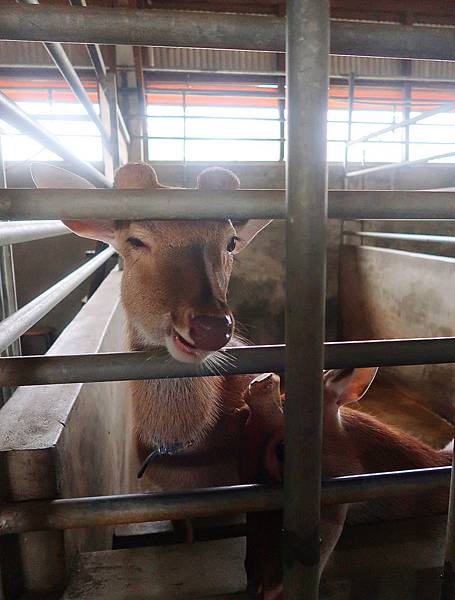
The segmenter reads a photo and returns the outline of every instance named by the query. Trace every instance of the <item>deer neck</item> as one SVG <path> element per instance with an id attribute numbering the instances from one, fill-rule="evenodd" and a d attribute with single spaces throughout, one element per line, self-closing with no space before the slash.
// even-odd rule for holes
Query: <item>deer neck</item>
<path id="1" fill-rule="evenodd" d="M 134 420 L 137 439 L 140 445 L 146 448 L 165 443 L 179 442 L 196 444 L 202 442 L 214 427 L 220 417 L 221 405 L 222 378 L 217 377 L 201 378 L 163 379 L 136 381 L 130 383 L 132 392 Z M 146 344 L 135 333 L 130 326 L 129 330 L 130 350 L 150 352 L 158 357 L 163 357 L 163 348 Z"/>

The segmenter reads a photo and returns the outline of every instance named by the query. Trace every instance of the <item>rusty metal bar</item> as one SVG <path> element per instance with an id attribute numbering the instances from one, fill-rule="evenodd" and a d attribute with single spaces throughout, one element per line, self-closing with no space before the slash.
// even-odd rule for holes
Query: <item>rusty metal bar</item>
<path id="1" fill-rule="evenodd" d="M 317 600 L 319 596 L 319 575 L 320 547 L 319 530 L 321 486 L 322 376 L 324 361 L 325 312 L 327 189 L 326 132 L 329 77 L 329 0 L 287 0 L 287 48 L 286 57 L 288 124 L 288 154 L 286 176 L 288 218 L 286 231 L 287 269 L 286 292 L 286 392 L 285 415 L 284 516 L 283 550 L 284 554 L 284 599 L 289 600 Z"/>
<path id="2" fill-rule="evenodd" d="M 88 277 L 116 251 L 112 248 L 108 248 L 85 264 L 80 267 L 57 283 L 20 309 L 9 316 L 0 323 L 0 351 L 4 350 L 44 316 Z"/>
<path id="3" fill-rule="evenodd" d="M 74 43 L 122 44 L 126 45 L 209 48 L 280 52 L 285 51 L 285 20 L 280 17 L 252 15 L 219 14 L 181 11 L 109 9 L 108 18 L 106 8 L 81 8 L 75 7 L 70 10 L 63 6 L 7 6 L 0 12 L 0 30 L 2 39 L 21 41 L 50 41 Z M 455 60 L 455 52 L 452 29 L 443 27 L 335 21 L 331 28 L 331 54 L 416 59 Z"/>
<path id="4" fill-rule="evenodd" d="M 181 491 L 169 493 L 155 493 L 17 502 L 0 504 L 0 535 L 42 530 L 68 529 L 184 518 L 192 518 L 282 509 L 283 503 L 283 493 L 281 486 L 242 485 L 238 486 Z M 438 467 L 431 469 L 379 473 L 341 477 L 322 481 L 322 502 L 326 504 L 347 503 L 428 493 L 449 488 L 451 467 Z"/>
<path id="5" fill-rule="evenodd" d="M 138 220 L 144 219 L 167 220 L 179 219 L 188 220 L 212 220 L 230 218 L 240 219 L 255 218 L 286 219 L 285 191 L 280 189 L 224 191 L 211 191 L 188 189 L 130 190 L 74 189 L 0 189 L 0 219 L 8 220 L 89 219 L 115 219 Z M 332 190 L 328 194 L 328 218 L 348 220 L 455 220 L 455 192 L 449 191 Z"/>
<path id="6" fill-rule="evenodd" d="M 32 356 L 0 359 L 0 386 L 13 385 L 37 385 L 173 378 L 210 376 L 220 374 L 220 369 L 213 370 L 207 365 L 194 365 L 181 363 L 157 356 L 150 352 L 118 352 L 80 355 Z M 325 343 L 325 369 L 341 368 L 455 363 L 455 337 L 394 340 L 383 340 Z M 271 372 L 285 373 L 285 345 L 280 345 L 229 348 L 222 350 L 227 359 L 222 374 L 231 375 Z"/>

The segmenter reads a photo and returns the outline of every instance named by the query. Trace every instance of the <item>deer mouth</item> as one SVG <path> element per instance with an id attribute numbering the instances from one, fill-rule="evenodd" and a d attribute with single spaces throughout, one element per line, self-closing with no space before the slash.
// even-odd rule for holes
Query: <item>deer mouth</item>
<path id="1" fill-rule="evenodd" d="M 183 362 L 201 362 L 209 353 L 199 348 L 182 335 L 174 328 L 168 339 L 168 349 L 171 355 L 176 359 Z"/>

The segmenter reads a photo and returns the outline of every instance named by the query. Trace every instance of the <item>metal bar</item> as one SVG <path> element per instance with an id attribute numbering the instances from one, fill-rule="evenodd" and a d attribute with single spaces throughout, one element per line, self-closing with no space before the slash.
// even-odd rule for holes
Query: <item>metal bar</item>
<path id="1" fill-rule="evenodd" d="M 348 100 L 348 129 L 347 140 L 345 145 L 344 162 L 344 172 L 346 173 L 348 168 L 349 148 L 349 142 L 351 141 L 352 131 L 352 119 L 354 103 L 355 91 L 355 77 L 352 72 L 349 77 Z"/>
<path id="2" fill-rule="evenodd" d="M 430 192 L 432 196 L 426 195 L 428 191 L 373 191 L 363 190 L 359 191 L 345 190 L 329 192 L 329 218 L 348 220 L 453 220 L 455 216 L 455 196 L 453 192 Z"/>
<path id="3" fill-rule="evenodd" d="M 17 310 L 17 299 L 13 249 L 10 244 L 0 248 L 0 301 L 1 317 L 2 321 Z M 7 183 L 5 165 L 3 155 L 2 138 L 0 135 L 0 188 L 7 188 Z M 17 356 L 21 354 L 21 345 L 20 340 L 16 340 L 8 347 L 4 349 L 3 356 Z M 1 404 L 5 403 L 11 396 L 15 389 L 5 385 L 0 392 L 1 400 Z"/>
<path id="4" fill-rule="evenodd" d="M 373 173 L 381 172 L 389 170 L 394 170 L 405 167 L 425 163 L 431 160 L 435 160 L 455 156 L 455 151 L 450 152 L 409 161 L 405 161 L 398 163 L 393 163 L 382 165 L 375 167 L 371 167 L 355 171 L 347 172 L 344 176 L 348 178 L 356 177 Z"/>
<path id="5" fill-rule="evenodd" d="M 286 219 L 285 190 L 269 190 L 209 191 L 189 189 L 126 190 L 78 189 L 0 189 L 0 219 L 7 220 L 91 219 L 156 220 L 213 220 L 231 218 L 238 219 L 255 218 Z M 329 194 L 328 216 L 333 219 L 354 220 L 455 220 L 455 192 L 446 191 L 332 190 Z"/>
<path id="6" fill-rule="evenodd" d="M 90 164 L 84 161 L 68 150 L 50 133 L 25 113 L 17 104 L 12 101 L 4 94 L 0 91 L 0 108 L 1 118 L 25 134 L 30 136 L 48 149 L 52 151 L 69 163 L 74 170 L 80 175 L 85 177 L 100 187 L 111 187 L 112 183 L 101 173 Z M 28 6 L 23 8 L 34 8 Z M 40 6 L 37 10 L 41 10 Z"/>
<path id="7" fill-rule="evenodd" d="M 118 106 L 117 97 L 117 82 L 115 73 L 109 72 L 106 80 L 105 91 L 108 103 L 109 109 L 110 137 L 111 143 L 109 148 L 112 158 L 114 171 L 119 168 L 120 164 L 119 132 L 119 126 L 117 106 Z"/>
<path id="8" fill-rule="evenodd" d="M 3 40 L 30 41 L 52 41 L 72 43 L 92 43 L 122 45 L 209 48 L 280 52 L 285 51 L 285 20 L 280 17 L 253 15 L 220 14 L 182 11 L 109 9 L 108 18 L 105 8 L 74 8 L 70 10 L 63 6 L 7 6 L 0 13 L 0 30 Z M 331 29 L 331 54 L 416 59 L 455 60 L 455 51 L 452 28 L 441 27 L 352 22 L 334 20 Z"/>
<path id="9" fill-rule="evenodd" d="M 60 43 L 45 43 L 44 46 L 50 55 L 74 94 L 85 109 L 90 118 L 100 132 L 103 143 L 109 148 L 110 138 L 105 128 L 98 115 L 95 111 L 92 103 L 65 51 Z"/>
<path id="10" fill-rule="evenodd" d="M 172 189 L 148 190 L 103 190 L 9 189 L 0 191 L 0 218 L 6 219 L 93 218 L 105 219 L 110 218 L 131 220 L 150 219 L 177 219 L 181 218 L 193 220 L 233 218 L 241 220 L 247 218 L 285 218 L 284 192 L 281 190 L 215 191 Z"/>
<path id="11" fill-rule="evenodd" d="M 2 351 L 10 345 L 13 341 L 17 339 L 51 310 L 88 277 L 116 251 L 112 248 L 108 248 L 86 264 L 81 266 L 72 273 L 60 281 L 0 323 L 0 351 Z"/>
<path id="12" fill-rule="evenodd" d="M 0 386 L 13 385 L 39 385 L 112 381 L 198 377 L 220 375 L 220 368 L 214 369 L 206 365 L 196 365 L 180 363 L 158 356 L 150 352 L 118 352 L 63 356 L 38 356 L 14 358 L 4 358 L 0 360 Z M 341 368 L 455 363 L 455 336 L 447 338 L 422 338 L 398 340 L 380 340 L 345 342 L 325 342 L 325 354 L 324 369 Z M 285 373 L 285 345 L 268 346 L 227 348 L 222 351 L 228 359 L 221 373 L 225 375 L 253 374 L 267 372 Z"/>
<path id="13" fill-rule="evenodd" d="M 154 493 L 16 502 L 2 505 L 0 509 L 0 535 L 6 535 L 40 530 L 67 529 L 188 518 L 195 518 L 215 515 L 223 515 L 281 509 L 283 504 L 283 494 L 280 486 L 239 485 L 235 486 L 182 491 L 170 493 Z M 450 466 L 437 468 L 340 477 L 322 482 L 322 503 L 327 504 L 346 503 L 429 493 L 448 488 L 450 479 Z"/>
<path id="14" fill-rule="evenodd" d="M 439 243 L 455 244 L 455 236 L 451 236 L 424 234 L 416 234 L 396 233 L 380 232 L 354 231 L 356 232 L 345 231 L 343 235 L 353 235 L 361 237 L 383 239 L 391 239 L 405 241 L 415 241 Z"/>
<path id="15" fill-rule="evenodd" d="M 98 129 L 101 134 L 102 140 L 105 145 L 109 145 L 109 137 L 105 129 L 103 124 L 96 113 L 94 109 L 91 101 L 63 47 L 60 43 L 48 43 L 44 42 L 43 45 L 59 70 L 62 76 L 68 84 L 76 97 L 83 106 L 92 121 Z M 23 4 L 34 5 L 38 5 L 40 0 L 20 0 Z"/>
<path id="16" fill-rule="evenodd" d="M 0 246 L 28 242 L 36 240 L 43 239 L 69 234 L 70 230 L 59 221 L 21 221 L 17 222 L 4 222 L 0 223 Z"/>
<path id="17" fill-rule="evenodd" d="M 212 142 L 221 141 L 229 141 L 244 142 L 248 141 L 259 142 L 283 142 L 282 138 L 267 138 L 235 137 L 199 137 L 193 136 L 189 137 L 183 136 L 154 136 L 147 135 L 143 136 L 135 136 L 142 139 L 167 140 L 174 140 L 197 141 L 208 141 Z"/>
<path id="18" fill-rule="evenodd" d="M 433 110 L 429 111 L 425 113 L 423 112 L 413 118 L 405 119 L 397 123 L 395 123 L 382 129 L 348 142 L 348 145 L 351 145 L 367 141 L 372 138 L 377 137 L 381 135 L 416 123 L 420 121 L 439 114 L 450 111 L 455 109 L 455 102 L 449 102 L 451 103 L 446 103 Z"/>
<path id="19" fill-rule="evenodd" d="M 324 361 L 325 311 L 327 190 L 326 138 L 329 55 L 329 0 L 287 0 L 287 47 L 286 58 L 288 118 L 287 201 L 288 215 L 286 233 L 287 269 L 286 292 L 286 374 L 284 495 L 284 524 L 283 545 L 284 567 L 284 599 L 289 600 L 317 600 L 319 596 L 319 574 L 320 548 L 319 529 L 321 482 L 322 376 Z"/>
<path id="20" fill-rule="evenodd" d="M 450 490 L 448 519 L 447 528 L 447 536 L 443 577 L 440 600 L 455 600 L 455 453 L 452 460 L 452 466 Z"/>

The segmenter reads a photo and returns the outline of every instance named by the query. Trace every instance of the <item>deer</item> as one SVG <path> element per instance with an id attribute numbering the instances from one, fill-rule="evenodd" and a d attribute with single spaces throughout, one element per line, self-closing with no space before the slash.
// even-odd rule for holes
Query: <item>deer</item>
<path id="1" fill-rule="evenodd" d="M 351 403 L 359 402 L 365 396 L 377 373 L 377 368 L 327 370 L 323 375 L 322 478 L 329 478 L 370 473 L 447 466 L 451 464 L 453 452 L 453 442 L 442 449 L 435 449 L 410 434 L 385 424 L 375 417 L 349 407 Z M 279 375 L 269 373 L 253 379 L 244 398 L 250 411 L 245 426 L 241 454 L 243 458 L 240 468 L 242 482 L 276 483 L 283 481 L 284 439 L 284 421 L 283 408 L 285 397 L 280 388 Z M 427 494 L 397 498 L 392 498 L 345 505 L 321 506 L 320 574 L 322 574 L 343 530 L 345 522 L 360 523 L 375 520 L 388 520 L 446 513 L 448 503 L 448 491 L 442 490 Z M 247 554 L 245 563 L 250 594 L 265 600 L 282 600 L 281 541 L 282 517 L 280 512 L 248 514 Z"/>
<path id="2" fill-rule="evenodd" d="M 216 221 L 117 221 L 107 220 L 63 220 L 64 224 L 77 235 L 111 244 L 123 259 L 121 298 L 126 316 L 130 351 L 149 351 L 152 356 L 168 358 L 172 369 L 172 360 L 185 363 L 218 365 L 217 351 L 228 344 L 240 345 L 234 334 L 235 320 L 227 300 L 227 292 L 235 255 L 242 251 L 270 221 L 258 220 L 232 221 L 227 219 Z M 134 428 L 132 434 L 140 463 L 139 478 L 144 475 L 142 487 L 148 491 L 173 490 L 234 484 L 238 482 L 238 441 L 245 418 L 243 396 L 252 376 L 213 377 L 135 381 L 130 382 Z M 129 163 L 119 168 L 115 174 L 114 188 L 154 190 L 167 187 L 160 183 L 153 167 L 145 163 Z M 32 178 L 38 188 L 94 188 L 90 182 L 68 171 L 42 163 L 31 165 Z M 217 166 L 203 170 L 196 181 L 199 190 L 240 189 L 240 181 L 232 171 Z"/>

